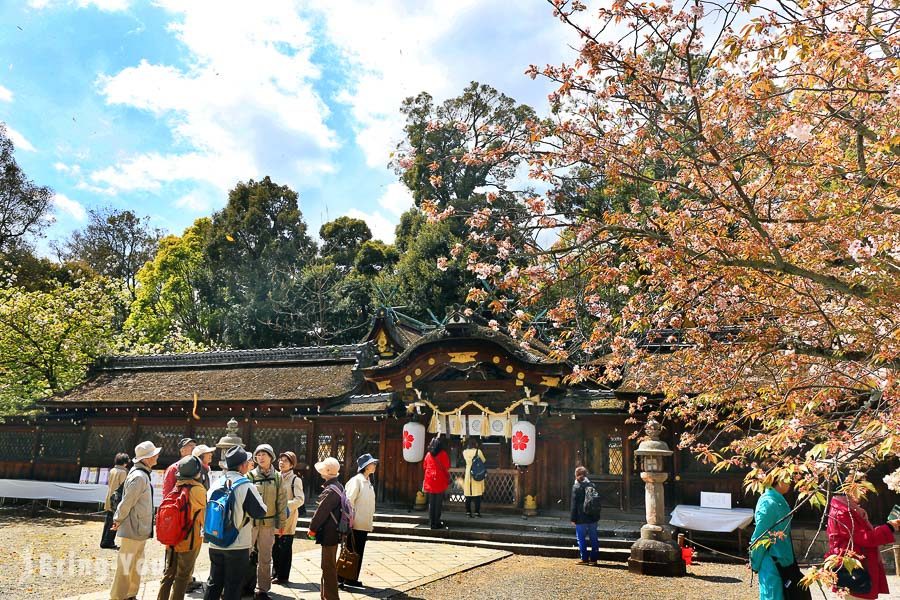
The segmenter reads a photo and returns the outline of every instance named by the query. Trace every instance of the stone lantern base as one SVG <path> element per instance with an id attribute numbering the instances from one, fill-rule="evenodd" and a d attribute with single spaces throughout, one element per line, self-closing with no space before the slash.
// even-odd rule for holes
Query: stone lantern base
<path id="1" fill-rule="evenodd" d="M 631 555 L 628 561 L 628 568 L 631 573 L 646 575 L 678 577 L 686 575 L 686 568 L 677 545 L 670 541 L 662 541 L 656 537 L 668 537 L 662 527 L 644 525 L 641 539 L 634 543 L 631 548 Z"/>

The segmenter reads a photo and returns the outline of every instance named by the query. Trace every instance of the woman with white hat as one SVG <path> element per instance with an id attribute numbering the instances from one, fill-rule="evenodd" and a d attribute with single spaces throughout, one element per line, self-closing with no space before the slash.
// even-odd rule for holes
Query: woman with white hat
<path id="1" fill-rule="evenodd" d="M 112 529 L 116 530 L 120 548 L 117 559 L 117 567 L 110 594 L 111 600 L 125 600 L 136 597 L 140 587 L 141 580 L 139 568 L 142 564 L 146 541 L 153 536 L 153 498 L 151 482 L 151 469 L 156 465 L 161 448 L 156 447 L 151 441 L 143 441 L 135 447 L 134 465 L 125 479 L 123 497 L 114 514 Z"/>
<path id="2" fill-rule="evenodd" d="M 316 543 L 322 546 L 321 564 L 322 576 L 320 587 L 322 598 L 328 600 L 339 600 L 339 592 L 336 567 L 337 550 L 340 539 L 339 525 L 344 515 L 344 506 L 347 502 L 343 487 L 338 479 L 340 472 L 340 463 L 333 457 L 329 457 L 324 460 L 316 463 L 315 467 L 324 480 L 323 489 L 317 500 L 318 506 L 310 521 L 308 534 L 310 539 L 314 539 Z"/>
<path id="3" fill-rule="evenodd" d="M 375 472 L 379 461 L 370 454 L 363 454 L 357 459 L 358 473 L 346 483 L 346 496 L 354 511 L 354 519 L 351 532 L 352 536 L 350 542 L 352 550 L 360 556 L 359 565 L 360 571 L 367 538 L 369 532 L 373 531 L 376 498 L 374 488 L 370 479 L 371 475 Z M 352 580 L 342 580 L 341 584 L 353 587 L 363 587 L 359 579 L 359 570 L 356 575 Z"/>

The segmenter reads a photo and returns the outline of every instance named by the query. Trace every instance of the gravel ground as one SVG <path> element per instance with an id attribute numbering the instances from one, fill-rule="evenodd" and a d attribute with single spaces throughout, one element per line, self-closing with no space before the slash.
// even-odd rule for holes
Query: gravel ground
<path id="1" fill-rule="evenodd" d="M 103 523 L 62 517 L 45 517 L 30 518 L 22 514 L 2 514 L 0 518 L 0 561 L 6 568 L 0 570 L 0 598 L 58 598 L 108 589 L 115 572 L 116 552 L 98 548 Z M 147 544 L 145 552 L 147 576 L 160 578 L 164 569 L 164 546 L 152 541 Z M 202 551 L 197 562 L 197 569 L 208 570 L 208 554 Z"/>
<path id="2" fill-rule="evenodd" d="M 98 544 L 104 523 L 71 518 L 42 516 L 32 519 L 23 513 L 4 512 L 0 517 L 0 578 L 0 599 L 54 599 L 109 589 L 115 572 L 116 551 L 100 549 Z M 164 568 L 164 547 L 152 539 L 146 544 L 144 578 L 161 579 Z M 196 571 L 206 573 L 209 569 L 209 556 L 205 549 L 198 556 Z M 293 546 L 296 553 L 314 547 L 314 542 L 296 539 Z"/>
<path id="3" fill-rule="evenodd" d="M 479 600 L 544 598 L 587 599 L 595 600 L 599 598 L 654 600 L 757 600 L 759 592 L 754 580 L 753 588 L 749 582 L 750 571 L 745 566 L 713 564 L 692 565 L 688 568 L 689 576 L 682 578 L 642 577 L 629 574 L 624 563 L 602 562 L 599 567 L 577 566 L 574 560 L 515 555 L 480 568 L 452 576 L 410 591 L 399 598 L 430 600 L 444 600 L 448 598 L 475 598 Z"/>

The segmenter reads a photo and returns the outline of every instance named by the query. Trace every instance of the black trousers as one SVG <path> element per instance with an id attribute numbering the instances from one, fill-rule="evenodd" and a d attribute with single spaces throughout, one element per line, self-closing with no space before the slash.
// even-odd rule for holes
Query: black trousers
<path id="1" fill-rule="evenodd" d="M 250 554 L 249 549 L 223 551 L 210 548 L 209 552 L 210 558 L 210 572 L 204 600 L 241 600 L 242 584 L 250 562 Z"/>
<path id="2" fill-rule="evenodd" d="M 111 548 L 115 547 L 116 530 L 115 532 L 110 529 L 112 527 L 114 511 L 106 511 L 104 525 L 101 536 L 100 547 L 103 548 Z"/>
<path id="3" fill-rule="evenodd" d="M 359 569 L 356 573 L 354 578 L 350 580 L 344 578 L 338 577 L 339 582 L 358 583 L 361 570 L 364 552 L 369 531 L 351 530 L 352 538 L 350 542 L 352 550 L 358 554 L 360 558 L 359 563 Z"/>
<path id="4" fill-rule="evenodd" d="M 289 581 L 292 559 L 292 546 L 294 539 L 294 535 L 276 535 L 272 553 L 272 576 L 282 581 Z"/>
<path id="5" fill-rule="evenodd" d="M 443 493 L 436 494 L 432 493 L 428 493 L 429 507 L 429 522 L 431 528 L 436 528 L 441 526 L 441 517 L 443 497 Z"/>
<path id="6" fill-rule="evenodd" d="M 465 496 L 465 508 L 467 513 L 471 514 L 472 512 L 471 508 L 474 501 L 475 511 L 476 513 L 480 514 L 481 510 L 481 506 L 482 496 Z"/>

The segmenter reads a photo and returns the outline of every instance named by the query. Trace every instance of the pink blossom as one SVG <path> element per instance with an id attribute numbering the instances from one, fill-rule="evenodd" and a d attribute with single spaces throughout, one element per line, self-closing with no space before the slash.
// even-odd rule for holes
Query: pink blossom
<path id="1" fill-rule="evenodd" d="M 499 330 L 499 324 L 496 319 L 491 319 L 488 323 L 488 327 L 495 331 Z"/>
<path id="2" fill-rule="evenodd" d="M 445 257 L 439 257 L 437 260 L 437 268 L 441 271 L 443 272 L 448 270 L 448 259 Z"/>
<path id="3" fill-rule="evenodd" d="M 812 132 L 813 126 L 807 123 L 800 122 L 799 121 L 793 123 L 785 132 L 787 136 L 798 141 L 798 142 L 805 143 L 811 141 L 813 138 Z"/>

